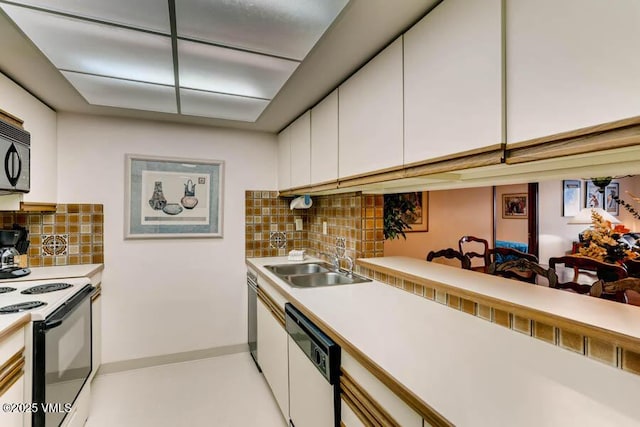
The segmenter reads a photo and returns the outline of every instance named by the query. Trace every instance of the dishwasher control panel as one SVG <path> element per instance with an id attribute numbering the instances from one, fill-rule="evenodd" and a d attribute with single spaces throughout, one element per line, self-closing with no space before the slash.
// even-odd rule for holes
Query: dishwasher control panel
<path id="1" fill-rule="evenodd" d="M 298 310 L 292 304 L 286 303 L 285 308 L 287 333 L 327 380 L 331 385 L 339 381 L 340 353 L 340 347 Z"/>

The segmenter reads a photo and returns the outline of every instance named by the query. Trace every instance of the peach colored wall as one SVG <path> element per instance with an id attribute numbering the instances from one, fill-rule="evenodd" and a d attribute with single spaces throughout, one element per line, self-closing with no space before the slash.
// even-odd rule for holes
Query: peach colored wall
<path id="1" fill-rule="evenodd" d="M 508 241 L 526 243 L 528 242 L 528 227 L 527 220 L 522 218 L 502 218 L 502 194 L 527 193 L 527 184 L 520 184 L 516 185 L 496 186 L 496 201 L 497 205 L 496 220 L 496 240 Z"/>
<path id="2" fill-rule="evenodd" d="M 487 239 L 492 247 L 492 187 L 486 187 L 478 188 L 451 190 L 433 191 L 429 192 L 429 231 L 406 233 L 407 239 L 386 240 L 384 244 L 384 256 L 406 256 L 414 258 L 425 259 L 428 251 L 443 249 L 448 247 L 457 248 L 459 238 L 466 234 Z"/>

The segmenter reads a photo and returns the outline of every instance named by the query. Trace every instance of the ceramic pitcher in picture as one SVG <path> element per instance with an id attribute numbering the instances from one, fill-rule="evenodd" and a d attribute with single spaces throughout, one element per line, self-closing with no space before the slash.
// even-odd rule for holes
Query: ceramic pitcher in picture
<path id="1" fill-rule="evenodd" d="M 162 185 L 162 181 L 155 181 L 154 187 L 154 191 L 152 195 L 151 199 L 149 199 L 149 204 L 153 210 L 161 210 L 167 205 L 167 201 L 163 193 Z"/>
<path id="2" fill-rule="evenodd" d="M 195 186 L 196 186 L 190 178 L 184 185 L 185 189 L 184 193 L 184 197 L 180 200 L 183 207 L 187 209 L 192 209 L 198 204 L 198 200 L 195 196 Z"/>

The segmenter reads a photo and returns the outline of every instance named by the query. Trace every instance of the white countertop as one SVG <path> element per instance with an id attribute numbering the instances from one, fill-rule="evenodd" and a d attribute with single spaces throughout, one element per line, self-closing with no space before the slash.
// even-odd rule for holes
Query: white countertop
<path id="1" fill-rule="evenodd" d="M 69 279 L 85 277 L 90 277 L 103 270 L 104 264 L 83 264 L 81 265 L 75 265 L 44 267 L 33 267 L 30 274 L 16 279 L 8 279 L 0 280 L 0 286 L 11 286 L 12 283 L 37 281 L 38 282 L 60 279 Z M 26 316 L 31 319 L 32 315 L 29 311 L 24 313 L 8 314 L 0 315 L 0 335 L 10 328 L 16 323 Z M 16 302 L 12 294 L 0 294 L 0 305 L 9 305 Z M 51 307 L 54 307 L 53 302 L 59 303 L 58 299 L 51 296 L 41 295 L 39 299 L 52 303 Z M 67 295 L 68 293 L 58 295 L 62 296 Z M 25 286 L 30 285 L 25 282 Z"/>
<path id="2" fill-rule="evenodd" d="M 83 264 L 79 265 L 52 266 L 48 267 L 33 267 L 30 274 L 16 279 L 0 279 L 0 284 L 5 285 L 8 283 L 13 282 L 29 281 L 55 279 L 82 277 L 89 277 L 100 271 L 104 268 L 104 264 Z"/>
<path id="3" fill-rule="evenodd" d="M 600 363 L 445 306 L 378 282 L 311 289 L 292 288 L 262 267 L 269 264 L 288 263 L 286 257 L 248 259 L 248 263 L 278 284 L 284 292 L 304 306 L 399 382 L 457 426 L 552 426 L 578 425 L 585 426 L 636 426 L 640 424 L 640 406 L 636 403 L 640 392 L 640 377 Z M 461 280 L 460 286 L 472 286 L 471 276 L 446 274 L 447 270 L 434 270 L 444 283 Z M 487 292 L 500 292 L 495 282 L 496 288 Z M 503 290 L 503 296 L 513 293 Z M 409 263 L 401 268 L 411 268 Z"/>
<path id="4" fill-rule="evenodd" d="M 361 259 L 366 263 L 402 272 L 444 284 L 452 285 L 458 289 L 479 294 L 562 318 L 640 339 L 640 309 L 637 307 L 606 300 L 554 289 L 543 286 L 534 286 L 530 284 L 502 278 L 474 271 L 451 267 L 435 263 L 430 263 L 417 259 L 405 257 L 382 257 Z"/>

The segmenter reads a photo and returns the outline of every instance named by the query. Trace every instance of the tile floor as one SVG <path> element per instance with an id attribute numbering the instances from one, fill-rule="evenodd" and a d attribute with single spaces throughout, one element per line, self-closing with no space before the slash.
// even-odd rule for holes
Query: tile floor
<path id="1" fill-rule="evenodd" d="M 90 415 L 84 427 L 169 427 L 187 426 L 232 427 L 241 426 L 284 427 L 286 424 L 264 379 L 258 372 L 248 352 L 212 358 L 108 374 L 96 377 L 92 384 L 92 398 Z"/>

